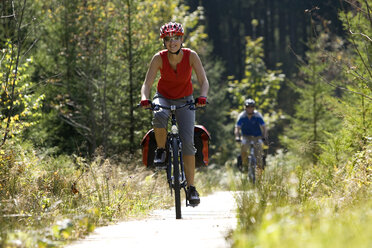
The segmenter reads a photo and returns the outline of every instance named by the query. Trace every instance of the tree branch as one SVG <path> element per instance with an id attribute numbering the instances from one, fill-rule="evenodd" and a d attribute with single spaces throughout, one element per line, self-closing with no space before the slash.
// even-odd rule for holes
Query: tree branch
<path id="1" fill-rule="evenodd" d="M 364 66 L 371 78 L 372 78 L 372 73 L 369 68 L 359 50 L 358 46 L 357 46 L 353 36 L 351 36 L 351 40 L 354 47 L 362 62 Z M 351 28 L 350 21 L 348 15 L 346 13 L 341 0 L 340 0 L 341 4 L 341 6 L 345 15 L 347 22 L 347 23 L 350 33 L 352 33 Z"/>
<path id="2" fill-rule="evenodd" d="M 14 95 L 17 77 L 18 75 L 18 69 L 20 56 L 22 47 L 21 36 L 21 27 L 23 19 L 24 12 L 26 4 L 26 0 L 24 0 L 22 9 L 21 10 L 21 14 L 20 19 L 21 20 L 17 21 L 17 16 L 14 14 L 14 18 L 17 22 L 18 25 L 17 30 L 17 55 L 16 60 L 15 69 L 12 86 L 12 90 L 10 98 L 11 98 L 10 107 L 7 118 L 5 132 L 4 130 L 4 135 L 1 145 L 0 143 L 0 147 L 4 145 L 7 139 L 9 133 L 10 121 L 14 106 Z M 14 3 L 12 0 L 13 9 L 13 13 L 16 13 L 15 12 L 14 7 Z"/>
<path id="3" fill-rule="evenodd" d="M 371 101 L 372 101 L 372 97 L 369 96 L 360 92 L 354 91 L 338 85 L 336 85 L 330 82 L 326 79 L 319 73 L 317 73 L 317 74 L 322 81 L 331 86 L 335 88 L 336 88 L 355 94 L 360 95 Z M 295 53 L 293 49 L 289 46 L 290 49 L 297 59 L 302 65 L 308 66 L 308 65 L 300 56 Z M 314 73 L 316 73 L 312 68 L 308 68 Z"/>
<path id="4" fill-rule="evenodd" d="M 90 128 L 79 123 L 73 119 L 67 116 L 60 113 L 59 115 L 63 121 L 70 125 L 70 126 L 74 127 L 76 131 L 86 138 L 90 143 L 92 140 L 90 137 L 91 130 Z"/>
<path id="5" fill-rule="evenodd" d="M 353 35 L 360 35 L 366 38 L 371 42 L 372 42 L 372 39 L 366 35 L 362 33 L 353 33 L 350 29 L 349 32 Z"/>
<path id="6" fill-rule="evenodd" d="M 11 14 L 13 15 L 4 16 L 0 16 L 0 19 L 10 18 L 15 17 L 15 14 Z"/>

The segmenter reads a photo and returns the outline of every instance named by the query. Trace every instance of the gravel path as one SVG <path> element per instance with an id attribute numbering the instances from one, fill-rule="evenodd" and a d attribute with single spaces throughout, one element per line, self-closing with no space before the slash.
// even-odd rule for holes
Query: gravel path
<path id="1" fill-rule="evenodd" d="M 195 208 L 182 206 L 182 219 L 176 221 L 174 208 L 167 210 L 155 210 L 150 217 L 144 220 L 123 222 L 113 225 L 98 228 L 89 236 L 82 240 L 76 242 L 66 247 L 73 248 L 102 248 L 125 247 L 131 248 L 156 247 L 167 248 L 165 247 L 182 248 L 221 248 L 230 247 L 225 238 L 228 232 L 236 227 L 237 222 L 235 214 L 235 210 L 236 206 L 234 197 L 232 192 L 217 192 L 213 194 L 205 197 L 201 197 L 201 202 L 199 206 Z"/>

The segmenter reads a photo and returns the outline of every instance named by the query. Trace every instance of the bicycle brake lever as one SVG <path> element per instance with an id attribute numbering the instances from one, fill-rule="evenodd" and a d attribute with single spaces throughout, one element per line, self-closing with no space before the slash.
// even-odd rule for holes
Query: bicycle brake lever
<path id="1" fill-rule="evenodd" d="M 157 111 L 161 108 L 157 105 L 155 105 L 151 108 L 155 111 Z"/>
<path id="2" fill-rule="evenodd" d="M 197 109 L 195 105 L 190 105 L 189 108 L 191 110 L 196 110 Z"/>

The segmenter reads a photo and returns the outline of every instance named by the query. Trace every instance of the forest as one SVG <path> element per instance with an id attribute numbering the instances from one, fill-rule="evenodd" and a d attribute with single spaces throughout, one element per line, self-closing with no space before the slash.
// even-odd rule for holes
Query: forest
<path id="1" fill-rule="evenodd" d="M 164 194 L 164 187 L 155 188 L 149 173 L 142 164 L 141 139 L 152 126 L 152 113 L 138 108 L 141 89 L 152 55 L 164 48 L 159 35 L 159 27 L 170 20 L 182 23 L 185 29 L 184 45 L 198 53 L 206 71 L 210 86 L 207 107 L 197 111 L 196 122 L 206 127 L 210 133 L 210 166 L 199 170 L 202 185 L 206 185 L 204 194 L 225 186 L 249 191 L 252 187 L 243 182 L 228 186 L 218 183 L 230 173 L 236 174 L 235 160 L 239 150 L 234 138 L 233 130 L 237 116 L 243 109 L 244 100 L 251 97 L 255 100 L 269 130 L 268 166 L 262 183 L 254 197 L 244 193 L 240 199 L 239 224 L 230 237 L 235 247 L 301 247 L 294 233 L 300 233 L 303 242 L 315 239 L 313 245 L 327 246 L 321 242 L 332 234 L 339 247 L 370 247 L 372 241 L 368 234 L 372 232 L 371 196 L 372 165 L 372 3 L 368 0 L 172 0 L 62 0 L 2 0 L 0 4 L 0 122 L 0 247 L 55 247 L 90 233 L 95 227 L 133 216 L 144 215 L 154 208 L 170 202 Z M 321 218 L 330 226 L 342 220 L 335 230 L 323 237 Z M 289 233 L 282 239 L 265 231 L 268 225 L 274 225 L 278 233 Z M 195 98 L 199 93 L 196 76 L 192 77 Z M 350 240 L 346 242 L 343 233 L 350 233 Z M 333 213 L 326 218 L 326 209 Z"/>

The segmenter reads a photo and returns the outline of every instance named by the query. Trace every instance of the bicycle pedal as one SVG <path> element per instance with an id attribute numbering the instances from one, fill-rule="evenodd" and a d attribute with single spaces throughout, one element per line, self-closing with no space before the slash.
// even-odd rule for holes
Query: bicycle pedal
<path id="1" fill-rule="evenodd" d="M 198 206 L 200 204 L 192 204 L 188 203 L 187 202 L 186 207 L 193 207 L 193 208 Z"/>
<path id="2" fill-rule="evenodd" d="M 186 202 L 186 207 L 196 207 L 200 204 L 199 203 L 195 204 L 189 203 L 187 200 Z"/>

